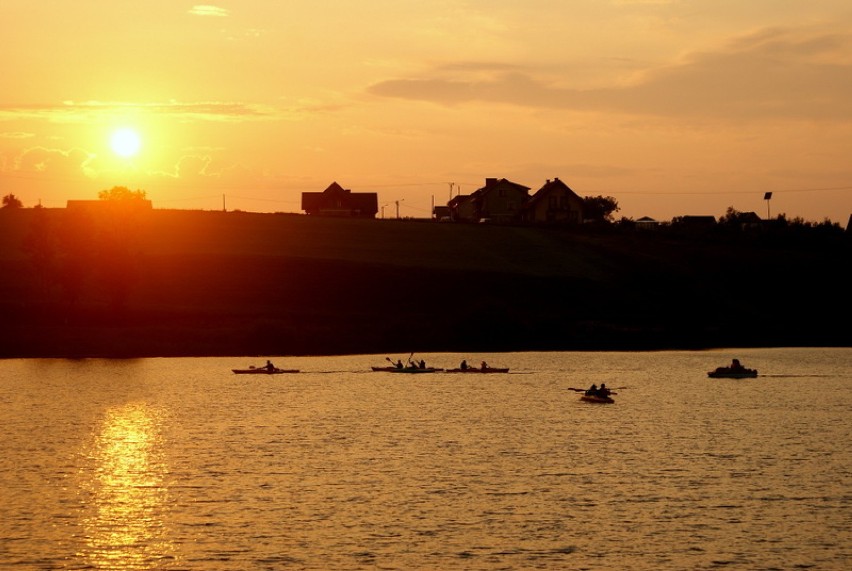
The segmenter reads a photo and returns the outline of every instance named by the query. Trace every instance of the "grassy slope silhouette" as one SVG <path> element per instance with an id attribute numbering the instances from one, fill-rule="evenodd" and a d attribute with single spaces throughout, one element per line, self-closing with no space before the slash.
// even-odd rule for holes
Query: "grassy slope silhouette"
<path id="1" fill-rule="evenodd" d="M 460 351 L 650 349 L 738 346 L 847 346 L 850 339 L 843 326 L 851 316 L 843 277 L 850 242 L 842 236 L 816 240 L 715 233 L 687 234 L 600 231 L 407 221 L 312 218 L 296 215 L 159 210 L 121 220 L 75 219 L 69 210 L 27 210 L 0 213 L 0 356 L 93 356 L 270 355 Z M 39 266 L 21 244 L 33 243 L 33 236 L 53 236 L 53 259 Z"/>

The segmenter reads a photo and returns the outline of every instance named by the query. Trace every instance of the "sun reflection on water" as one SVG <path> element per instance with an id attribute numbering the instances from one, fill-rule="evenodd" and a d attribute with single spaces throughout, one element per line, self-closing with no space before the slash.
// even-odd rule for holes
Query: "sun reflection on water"
<path id="1" fill-rule="evenodd" d="M 121 569 L 149 568 L 158 561 L 172 558 L 173 549 L 165 529 L 164 515 L 167 508 L 167 489 L 164 483 L 167 470 L 163 457 L 157 411 L 142 403 L 131 403 L 108 410 L 99 432 L 95 437 L 91 451 L 94 470 L 83 475 L 85 488 L 90 498 L 89 513 L 84 520 L 85 545 L 83 559 L 96 568 Z"/>

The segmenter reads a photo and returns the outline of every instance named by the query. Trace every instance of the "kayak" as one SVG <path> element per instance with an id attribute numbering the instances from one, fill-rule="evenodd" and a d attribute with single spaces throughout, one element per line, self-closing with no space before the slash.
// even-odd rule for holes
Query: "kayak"
<path id="1" fill-rule="evenodd" d="M 432 373 L 444 370 L 440 368 L 434 368 L 428 367 L 424 368 L 416 367 L 406 367 L 400 368 L 389 366 L 391 367 L 377 367 L 373 366 L 371 370 L 378 372 L 403 373 L 415 374 L 420 373 Z"/>
<path id="2" fill-rule="evenodd" d="M 428 373 L 432 373 L 444 370 L 440 368 L 425 367 L 427 368 L 411 368 L 407 367 L 402 369 L 395 369 L 389 372 L 398 373 L 407 373 L 411 374 Z"/>
<path id="3" fill-rule="evenodd" d="M 608 404 L 612 404 L 615 402 L 612 398 L 607 396 L 589 395 L 582 395 L 580 398 L 581 401 L 592 403 Z"/>
<path id="4" fill-rule="evenodd" d="M 463 369 L 458 368 L 452 369 L 448 369 L 444 372 L 453 373 L 508 373 L 510 368 L 500 368 L 488 367 L 484 369 L 480 368 L 470 367 L 471 368 Z"/>
<path id="5" fill-rule="evenodd" d="M 233 374 L 263 374 L 268 375 L 290 373 L 299 373 L 300 371 L 296 369 L 280 369 L 278 368 L 268 369 L 264 367 L 260 368 L 252 367 L 248 369 L 232 369 Z"/>

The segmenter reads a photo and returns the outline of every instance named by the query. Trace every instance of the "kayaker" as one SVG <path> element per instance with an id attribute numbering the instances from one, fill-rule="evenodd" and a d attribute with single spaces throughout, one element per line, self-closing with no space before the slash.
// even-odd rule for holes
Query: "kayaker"
<path id="1" fill-rule="evenodd" d="M 481 370 L 485 371 L 488 367 L 488 364 L 484 361 L 482 361 L 481 364 Z"/>
<path id="2" fill-rule="evenodd" d="M 269 360 L 267 360 L 265 367 L 268 371 L 273 371 L 275 368 L 271 361 Z"/>
<path id="3" fill-rule="evenodd" d="M 586 396 L 597 396 L 598 394 L 598 389 L 597 385 L 593 383 L 591 386 L 585 393 Z"/>
<path id="4" fill-rule="evenodd" d="M 466 361 L 467 360 L 462 360 L 460 367 L 461 370 L 466 370 L 468 369 L 468 365 Z"/>
<path id="5" fill-rule="evenodd" d="M 419 363 L 419 367 L 420 369 L 424 369 L 426 368 L 426 364 L 424 359 L 423 361 L 422 358 Z"/>
<path id="6" fill-rule="evenodd" d="M 742 369 L 745 368 L 741 365 L 739 360 L 735 358 L 736 359 L 733 359 L 731 364 L 729 368 L 732 370 L 737 371 Z"/>
<path id="7" fill-rule="evenodd" d="M 402 363 L 401 359 L 398 359 L 397 363 L 395 365 L 396 368 L 399 369 L 403 369 L 404 367 L 403 363 Z"/>
<path id="8" fill-rule="evenodd" d="M 604 397 L 608 397 L 610 394 L 610 390 L 606 387 L 605 383 L 602 383 L 598 390 L 598 395 Z"/>

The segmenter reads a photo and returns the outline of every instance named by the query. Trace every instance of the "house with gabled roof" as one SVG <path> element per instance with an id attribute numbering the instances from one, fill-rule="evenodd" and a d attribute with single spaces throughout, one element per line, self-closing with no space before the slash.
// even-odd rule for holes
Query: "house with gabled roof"
<path id="1" fill-rule="evenodd" d="M 377 193 L 355 193 L 340 186 L 337 182 L 334 182 L 322 192 L 302 192 L 302 208 L 308 215 L 374 218 L 378 211 L 378 200 Z"/>
<path id="2" fill-rule="evenodd" d="M 485 185 L 469 195 L 459 195 L 450 200 L 448 204 L 452 210 L 454 220 L 508 222 L 518 221 L 522 219 L 524 205 L 529 198 L 529 187 L 512 182 L 504 178 L 486 178 Z"/>
<path id="3" fill-rule="evenodd" d="M 544 185 L 530 197 L 525 206 L 525 220 L 529 222 L 546 223 L 581 224 L 583 220 L 583 199 L 578 195 L 566 184 L 557 177 L 552 180 L 548 179 Z"/>
<path id="4" fill-rule="evenodd" d="M 470 195 L 457 195 L 450 200 L 447 204 L 450 214 L 451 221 L 473 221 L 477 220 L 473 201 Z"/>

